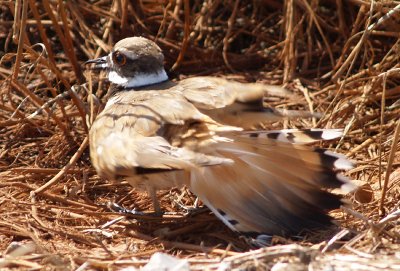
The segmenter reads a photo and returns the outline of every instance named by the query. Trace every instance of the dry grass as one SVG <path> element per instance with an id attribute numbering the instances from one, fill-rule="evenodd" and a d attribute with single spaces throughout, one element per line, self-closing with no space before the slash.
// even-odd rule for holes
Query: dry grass
<path id="1" fill-rule="evenodd" d="M 305 0 L 221 1 L 188 1 L 122 0 L 84 1 L 28 0 L 0 1 L 0 252 L 0 267 L 27 269 L 67 270 L 116 269 L 129 265 L 142 266 L 155 251 L 162 251 L 190 260 L 193 269 L 218 269 L 221 260 L 232 268 L 266 269 L 279 262 L 286 268 L 320 268 L 328 266 L 366 270 L 399 268 L 400 225 L 399 220 L 400 179 L 399 124 L 400 105 L 399 68 L 400 7 L 398 1 L 340 0 L 309 1 Z M 97 177 L 89 161 L 87 136 L 88 126 L 96 115 L 96 103 L 90 103 L 90 92 L 102 98 L 107 82 L 83 71 L 82 61 L 105 54 L 116 40 L 131 35 L 141 35 L 156 40 L 165 51 L 167 68 L 171 77 L 211 74 L 241 80 L 283 84 L 305 98 L 295 104 L 287 101 L 268 101 L 274 106 L 281 108 L 300 108 L 324 113 L 322 119 L 274 124 L 275 127 L 324 127 L 345 128 L 345 136 L 333 147 L 358 163 L 348 174 L 364 188 L 349 197 L 354 209 L 338 210 L 332 214 L 341 222 L 343 231 L 335 235 L 324 235 L 325 242 L 317 243 L 310 239 L 303 240 L 276 238 L 277 246 L 251 252 L 245 241 L 231 232 L 207 211 L 191 216 L 184 216 L 175 205 L 177 200 L 186 205 L 193 205 L 194 197 L 185 189 L 160 192 L 163 208 L 171 214 L 158 218 L 136 218 L 110 212 L 106 205 L 112 200 L 126 207 L 147 210 L 150 206 L 150 200 L 124 183 L 110 183 Z"/>

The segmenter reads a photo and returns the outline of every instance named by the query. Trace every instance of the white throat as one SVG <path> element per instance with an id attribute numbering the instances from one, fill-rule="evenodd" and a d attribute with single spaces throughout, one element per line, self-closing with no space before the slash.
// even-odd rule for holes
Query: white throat
<path id="1" fill-rule="evenodd" d="M 147 73 L 149 74 L 142 73 L 138 74 L 134 77 L 126 77 L 120 76 L 117 72 L 113 71 L 109 71 L 108 77 L 109 81 L 120 86 L 127 88 L 141 87 L 158 83 L 168 80 L 168 77 L 164 69 L 162 69 L 158 71 L 153 73 Z"/>

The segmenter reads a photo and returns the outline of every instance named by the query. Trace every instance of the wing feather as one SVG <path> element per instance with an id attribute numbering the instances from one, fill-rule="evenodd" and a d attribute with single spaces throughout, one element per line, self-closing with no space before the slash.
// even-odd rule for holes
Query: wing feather
<path id="1" fill-rule="evenodd" d="M 304 117 L 319 117 L 319 115 L 303 111 L 281 110 L 270 108 L 266 108 L 263 104 L 263 98 L 266 96 L 273 96 L 284 97 L 293 99 L 295 95 L 284 88 L 280 86 L 276 86 L 256 83 L 241 83 L 227 80 L 222 78 L 208 77 L 195 77 L 182 80 L 175 88 L 180 90 L 185 98 L 202 111 L 216 121 L 226 124 L 246 128 L 250 128 L 259 123 L 277 121 L 285 119 Z"/>
<path id="2" fill-rule="evenodd" d="M 225 131 L 228 127 L 220 125 L 199 111 L 195 106 L 185 99 L 179 93 L 158 91 L 149 91 L 137 92 L 133 91 L 129 93 L 123 92 L 119 95 L 114 96 L 111 101 L 97 118 L 90 131 L 91 151 L 92 164 L 100 174 L 113 180 L 117 175 L 128 176 L 135 175 L 137 167 L 156 169 L 170 169 L 189 170 L 201 166 L 208 166 L 223 163 L 231 163 L 229 159 L 211 156 L 200 152 L 196 152 L 184 146 L 180 147 L 173 146 L 168 139 L 163 137 L 163 130 L 168 124 L 182 130 L 186 130 L 185 121 L 205 123 L 214 129 L 209 131 L 205 130 L 201 133 L 209 133 L 211 138 L 219 128 Z"/>

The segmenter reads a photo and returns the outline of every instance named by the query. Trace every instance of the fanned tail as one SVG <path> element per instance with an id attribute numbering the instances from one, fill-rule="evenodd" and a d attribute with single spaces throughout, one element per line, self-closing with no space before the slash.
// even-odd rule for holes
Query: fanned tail
<path id="1" fill-rule="evenodd" d="M 347 189 L 352 186 L 347 178 L 338 173 L 338 170 L 351 168 L 352 164 L 342 155 L 301 145 L 295 145 L 277 141 L 266 138 L 261 141 L 250 138 L 236 136 L 233 143 L 221 143 L 216 146 L 215 153 L 234 161 L 234 165 L 220 165 L 204 168 L 199 172 L 192 172 L 191 181 L 191 188 L 216 215 L 229 227 L 233 230 L 246 233 L 253 232 L 272 234 L 293 234 L 305 229 L 319 228 L 331 225 L 331 217 L 327 215 L 327 211 L 338 208 L 342 204 L 341 197 L 328 192 L 323 188 L 337 188 L 342 187 Z"/>
<path id="2" fill-rule="evenodd" d="M 342 136 L 343 130 L 341 129 L 321 129 L 314 128 L 310 129 L 288 129 L 265 131 L 266 130 L 258 131 L 254 131 L 242 132 L 241 136 L 247 137 L 258 138 L 266 138 L 288 143 L 301 144 L 313 143 L 318 141 L 325 140 L 331 140 L 339 138 Z"/>

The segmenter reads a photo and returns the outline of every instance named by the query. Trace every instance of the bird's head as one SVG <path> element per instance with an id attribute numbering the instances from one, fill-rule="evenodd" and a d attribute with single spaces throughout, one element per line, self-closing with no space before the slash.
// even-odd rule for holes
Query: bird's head
<path id="1" fill-rule="evenodd" d="M 141 87 L 158 83 L 168 80 L 168 77 L 165 71 L 163 62 L 165 57 L 157 44 L 150 40 L 142 37 L 132 37 L 123 39 L 116 43 L 109 54 L 105 56 L 85 62 L 85 64 L 96 64 L 92 67 L 95 69 L 100 69 L 108 71 L 108 78 L 110 82 L 124 88 L 130 88 Z"/>

